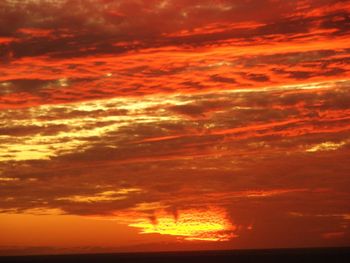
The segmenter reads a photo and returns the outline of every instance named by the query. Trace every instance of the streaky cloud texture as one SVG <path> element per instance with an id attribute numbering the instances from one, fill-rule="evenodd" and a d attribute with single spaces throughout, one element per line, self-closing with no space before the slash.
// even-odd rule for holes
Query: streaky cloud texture
<path id="1" fill-rule="evenodd" d="M 0 2 L 0 232 L 5 233 L 0 240 L 0 254 L 15 253 L 80 252 L 83 246 L 91 252 L 108 251 L 122 251 L 195 249 L 199 246 L 210 249 L 350 246 L 350 169 L 348 163 L 350 156 L 350 1 L 338 0 L 146 0 L 5 0 Z M 25 219 L 29 223 L 25 228 L 21 224 Z"/>

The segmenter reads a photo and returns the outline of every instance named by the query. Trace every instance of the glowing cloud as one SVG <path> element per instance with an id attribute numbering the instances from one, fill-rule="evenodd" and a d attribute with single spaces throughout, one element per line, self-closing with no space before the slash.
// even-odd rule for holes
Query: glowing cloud
<path id="1" fill-rule="evenodd" d="M 136 223 L 130 224 L 130 226 L 140 228 L 142 234 L 147 234 L 156 233 L 164 235 L 171 235 L 180 237 L 186 240 L 217 241 L 227 241 L 237 236 L 234 232 L 237 228 L 237 226 L 233 225 L 228 218 L 226 213 L 223 209 L 215 208 L 210 208 L 208 209 L 190 209 L 177 211 L 176 215 L 167 214 L 163 211 L 158 214 L 152 219 L 144 219 Z"/>

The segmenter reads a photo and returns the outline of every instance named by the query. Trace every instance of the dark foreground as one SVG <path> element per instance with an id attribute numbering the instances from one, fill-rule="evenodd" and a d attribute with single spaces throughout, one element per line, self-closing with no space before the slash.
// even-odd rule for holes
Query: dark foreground
<path id="1" fill-rule="evenodd" d="M 151 253 L 141 253 L 101 254 L 67 255 L 37 256 L 0 257 L 0 262 L 43 262 L 47 263 L 78 262 L 99 262 L 103 263 L 114 262 L 130 262 L 135 263 L 140 262 L 144 263 L 153 262 L 151 263 L 164 262 L 168 263 L 177 262 L 212 262 L 216 263 L 221 262 L 247 263 L 278 262 L 288 263 L 289 262 L 333 262 L 331 263 L 345 262 L 350 263 L 350 248 L 324 248 L 320 249 L 286 249 L 264 250 L 247 250 L 192 252 L 173 252 Z"/>

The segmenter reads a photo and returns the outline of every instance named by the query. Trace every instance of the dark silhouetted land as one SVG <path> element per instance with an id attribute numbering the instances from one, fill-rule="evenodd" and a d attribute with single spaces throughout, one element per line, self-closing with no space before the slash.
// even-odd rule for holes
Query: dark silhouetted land
<path id="1" fill-rule="evenodd" d="M 350 248 L 315 248 L 311 249 L 279 249 L 257 250 L 240 250 L 224 251 L 172 252 L 150 253 L 129 253 L 107 254 L 94 254 L 72 255 L 33 256 L 0 257 L 0 262 L 46 262 L 50 263 L 75 262 L 99 262 L 103 263 L 130 262 L 135 263 L 140 262 L 144 263 L 153 262 L 151 263 L 164 262 L 168 263 L 177 262 L 227 262 L 242 263 L 281 262 L 285 263 L 294 262 L 330 262 L 334 263 L 345 262 L 350 262 Z"/>

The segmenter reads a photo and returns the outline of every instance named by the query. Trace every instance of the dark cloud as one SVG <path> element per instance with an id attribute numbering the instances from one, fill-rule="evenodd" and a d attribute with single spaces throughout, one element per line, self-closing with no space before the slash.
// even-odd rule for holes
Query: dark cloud
<path id="1" fill-rule="evenodd" d="M 254 74 L 253 73 L 249 74 L 245 75 L 245 76 L 247 79 L 259 82 L 264 82 L 269 81 L 269 77 L 263 74 Z"/>
<path id="2" fill-rule="evenodd" d="M 0 137 L 1 135 L 14 136 L 32 136 L 37 134 L 48 135 L 53 135 L 58 133 L 61 131 L 65 131 L 69 130 L 68 126 L 64 125 L 59 125 L 43 126 L 45 127 L 41 126 L 29 125 L 31 126 L 13 126 L 6 128 L 0 128 Z"/>
<path id="3" fill-rule="evenodd" d="M 211 80 L 215 82 L 230 83 L 236 83 L 235 79 L 231 78 L 229 78 L 217 75 L 214 75 L 210 77 Z"/>

